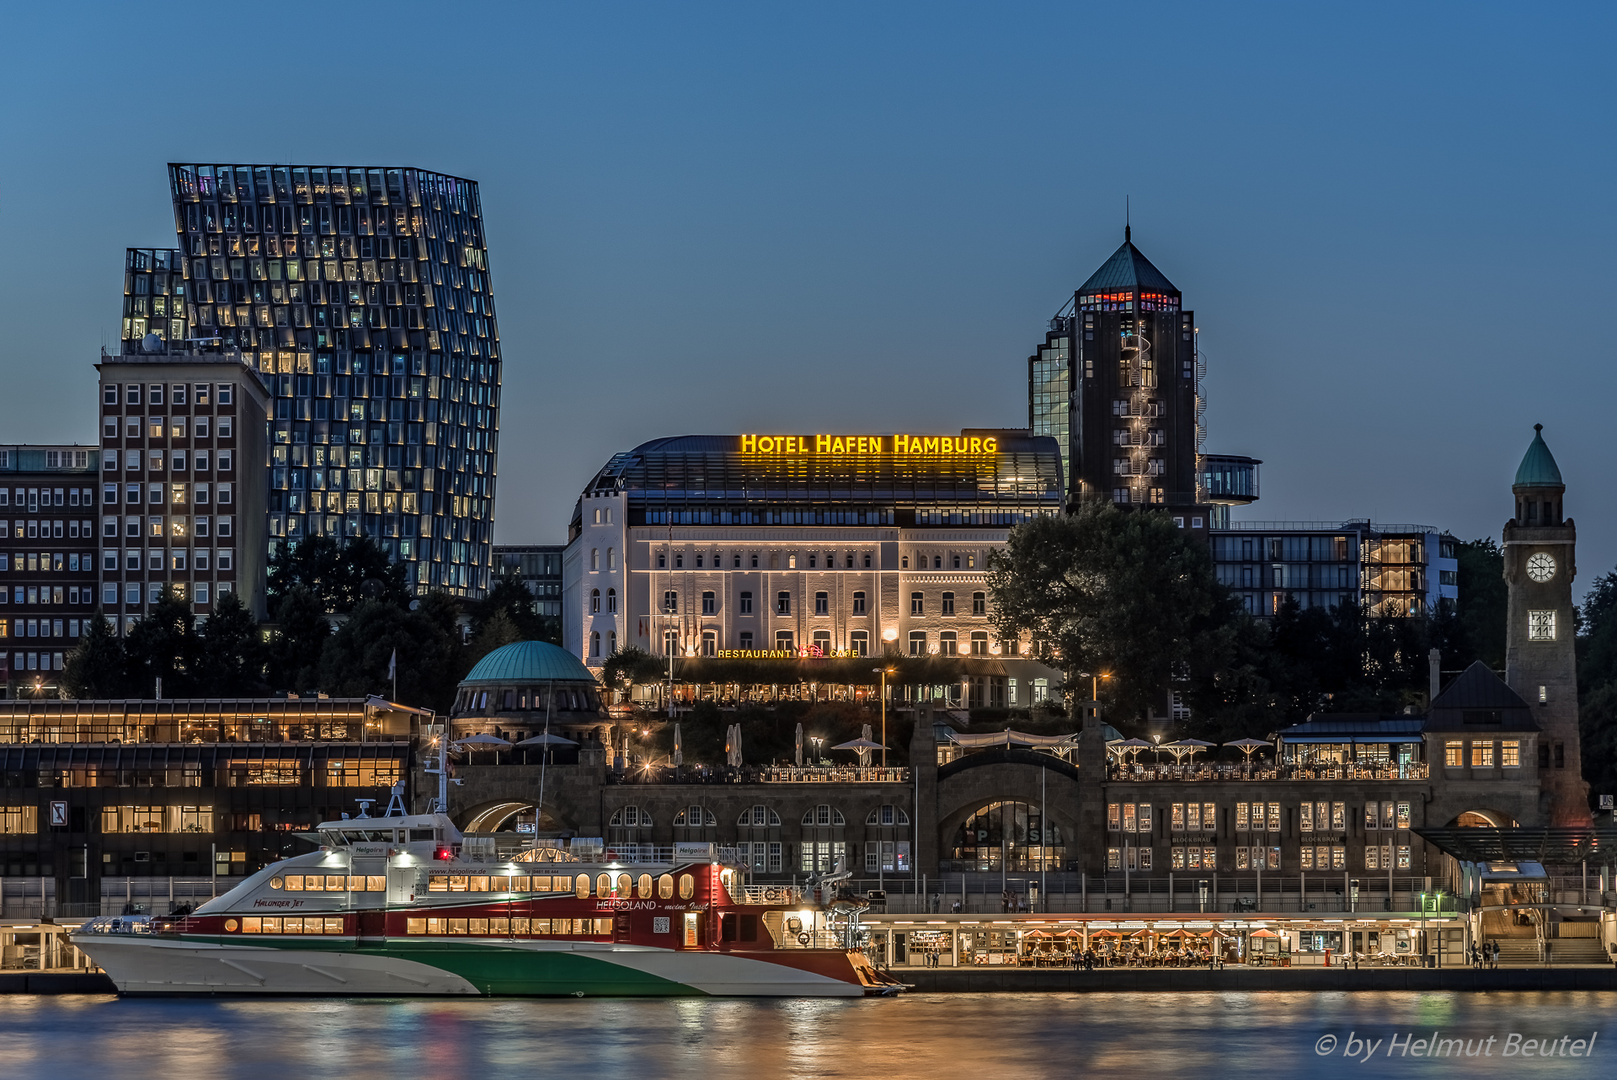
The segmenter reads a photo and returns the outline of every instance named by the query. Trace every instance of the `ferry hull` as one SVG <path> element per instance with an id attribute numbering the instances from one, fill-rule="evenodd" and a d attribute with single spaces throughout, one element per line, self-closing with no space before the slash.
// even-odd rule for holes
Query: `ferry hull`
<path id="1" fill-rule="evenodd" d="M 376 943 L 306 939 L 266 945 L 207 939 L 75 934 L 75 941 L 109 974 L 120 993 L 133 995 L 664 996 L 859 997 L 873 990 L 860 981 L 850 957 L 837 952 L 801 952 L 790 958 L 674 950 L 598 942 L 514 941 L 426 941 L 390 939 Z"/>

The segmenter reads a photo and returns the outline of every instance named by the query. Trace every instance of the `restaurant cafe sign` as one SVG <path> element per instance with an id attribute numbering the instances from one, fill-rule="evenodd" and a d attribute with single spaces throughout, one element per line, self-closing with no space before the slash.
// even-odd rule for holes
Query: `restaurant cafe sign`
<path id="1" fill-rule="evenodd" d="M 862 655 L 850 649 L 827 650 L 813 645 L 804 645 L 790 650 L 717 650 L 714 656 L 721 659 L 772 660 L 790 660 L 851 657 Z"/>
<path id="2" fill-rule="evenodd" d="M 745 434 L 739 436 L 741 453 L 778 456 L 834 455 L 863 456 L 890 454 L 901 456 L 974 456 L 996 454 L 999 440 L 993 436 L 940 436 L 900 435 L 882 436 L 806 435 L 775 435 Z"/>

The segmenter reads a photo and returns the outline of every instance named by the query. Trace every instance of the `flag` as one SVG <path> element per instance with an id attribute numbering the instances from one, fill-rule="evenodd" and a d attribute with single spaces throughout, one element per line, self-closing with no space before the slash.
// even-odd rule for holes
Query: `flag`
<path id="1" fill-rule="evenodd" d="M 391 679 L 396 678 L 397 648 L 392 651 L 388 671 L 388 677 Z"/>

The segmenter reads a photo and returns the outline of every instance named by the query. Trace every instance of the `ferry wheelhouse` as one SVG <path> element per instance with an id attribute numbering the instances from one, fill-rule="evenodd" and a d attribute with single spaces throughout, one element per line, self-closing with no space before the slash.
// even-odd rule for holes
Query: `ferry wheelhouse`
<path id="1" fill-rule="evenodd" d="M 319 849 L 272 865 L 185 917 L 100 917 L 76 930 L 71 939 L 109 973 L 120 992 L 128 994 L 225 994 L 633 996 L 701 995 L 841 997 L 894 993 L 903 986 L 871 965 L 861 950 L 863 901 L 836 895 L 834 877 L 803 886 L 751 886 L 731 853 L 707 843 L 608 851 L 596 846 L 537 846 L 501 856 L 487 838 L 464 839 L 447 816 L 431 813 L 325 822 L 307 836 Z"/>

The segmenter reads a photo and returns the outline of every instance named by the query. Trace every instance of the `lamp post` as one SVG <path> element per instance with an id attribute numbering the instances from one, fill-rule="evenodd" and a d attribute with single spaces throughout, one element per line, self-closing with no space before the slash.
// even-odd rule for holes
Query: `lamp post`
<path id="1" fill-rule="evenodd" d="M 1419 893 L 1420 913 L 1421 922 L 1420 925 L 1422 966 L 1424 966 L 1424 958 L 1427 953 L 1426 918 L 1426 892 Z"/>
<path id="2" fill-rule="evenodd" d="M 823 741 L 822 737 L 811 736 L 810 740 L 814 745 L 814 758 L 816 767 L 820 760 L 820 746 Z"/>
<path id="3" fill-rule="evenodd" d="M 881 767 L 885 770 L 886 762 L 886 736 L 885 723 L 886 707 L 885 680 L 886 674 L 891 673 L 893 669 L 882 667 L 871 670 L 880 674 L 880 700 L 881 732 Z"/>

